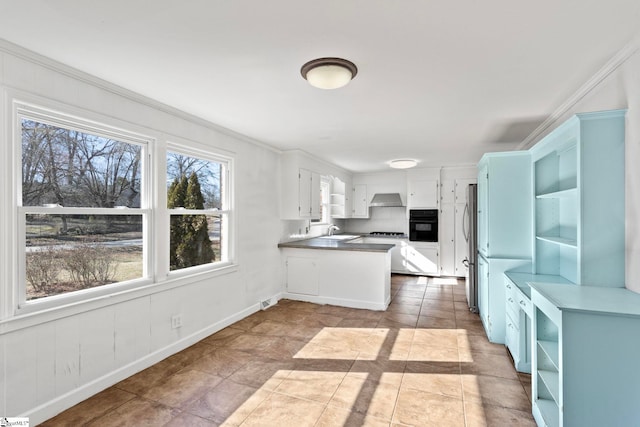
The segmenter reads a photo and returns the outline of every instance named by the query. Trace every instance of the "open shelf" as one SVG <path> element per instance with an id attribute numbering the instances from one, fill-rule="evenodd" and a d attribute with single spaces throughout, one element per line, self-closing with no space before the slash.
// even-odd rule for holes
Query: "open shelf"
<path id="1" fill-rule="evenodd" d="M 552 341 L 538 340 L 538 345 L 543 351 L 547 356 L 557 371 L 559 369 L 558 356 L 559 355 L 558 351 L 559 349 L 558 342 Z"/>
<path id="2" fill-rule="evenodd" d="M 331 184 L 331 191 L 329 195 L 330 214 L 331 218 L 346 218 L 346 190 L 345 183 L 338 178 L 334 177 Z"/>
<path id="3" fill-rule="evenodd" d="M 561 275 L 574 283 L 578 278 L 577 262 L 578 244 L 579 211 L 578 200 L 579 188 L 577 176 L 578 166 L 576 139 L 569 135 L 563 135 L 555 146 L 534 161 L 535 209 L 535 262 L 537 274 Z"/>
<path id="4" fill-rule="evenodd" d="M 544 421 L 547 426 L 552 427 L 559 426 L 559 414 L 558 407 L 554 401 L 549 399 L 539 399 L 535 401 L 536 406 L 537 406 Z"/>
<path id="5" fill-rule="evenodd" d="M 577 195 L 577 187 L 551 192 L 536 195 L 536 198 L 541 199 L 550 198 L 554 199 L 558 199 L 574 197 Z"/>
<path id="6" fill-rule="evenodd" d="M 557 406 L 559 398 L 559 376 L 558 372 L 548 371 L 542 370 L 538 370 L 538 375 L 545 385 L 550 394 Z"/>
<path id="7" fill-rule="evenodd" d="M 567 247 L 577 248 L 577 240 L 575 239 L 561 237 L 553 236 L 536 236 L 536 239 Z"/>

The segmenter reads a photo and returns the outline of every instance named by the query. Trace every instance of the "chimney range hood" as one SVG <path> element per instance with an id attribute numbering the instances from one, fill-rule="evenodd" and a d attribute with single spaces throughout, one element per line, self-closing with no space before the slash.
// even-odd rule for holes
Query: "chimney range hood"
<path id="1" fill-rule="evenodd" d="M 402 199 L 399 193 L 375 193 L 370 203 L 369 207 L 403 207 Z"/>

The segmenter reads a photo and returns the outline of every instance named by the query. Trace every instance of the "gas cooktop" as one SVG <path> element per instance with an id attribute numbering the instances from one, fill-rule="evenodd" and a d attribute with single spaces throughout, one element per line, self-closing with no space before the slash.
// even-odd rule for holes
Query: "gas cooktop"
<path id="1" fill-rule="evenodd" d="M 400 237 L 405 236 L 405 233 L 401 232 L 391 232 L 379 231 L 369 232 L 370 237 L 371 236 L 381 236 L 396 237 Z"/>

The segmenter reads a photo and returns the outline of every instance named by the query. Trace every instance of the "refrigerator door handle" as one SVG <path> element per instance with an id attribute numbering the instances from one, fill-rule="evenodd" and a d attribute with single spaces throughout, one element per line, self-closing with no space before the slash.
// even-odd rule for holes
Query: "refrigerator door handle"
<path id="1" fill-rule="evenodd" d="M 468 203 L 466 203 L 464 208 L 462 220 L 463 224 L 462 223 L 463 234 L 465 241 L 468 242 L 469 240 L 469 230 L 467 230 L 467 224 L 469 221 L 468 215 L 469 207 Z"/>

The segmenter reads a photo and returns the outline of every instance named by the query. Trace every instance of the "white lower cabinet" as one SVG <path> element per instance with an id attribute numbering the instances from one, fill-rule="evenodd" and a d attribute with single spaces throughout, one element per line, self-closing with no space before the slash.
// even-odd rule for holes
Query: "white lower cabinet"
<path id="1" fill-rule="evenodd" d="M 406 248 L 408 241 L 407 239 L 403 239 L 379 237 L 371 237 L 367 236 L 361 238 L 362 243 L 381 244 L 394 244 L 395 246 L 390 250 L 391 266 L 391 272 L 403 274 L 407 272 L 405 265 L 405 258 Z"/>
<path id="2" fill-rule="evenodd" d="M 318 295 L 319 291 L 319 264 L 317 258 L 307 257 L 288 256 L 286 260 L 287 280 L 286 284 L 288 292 L 307 295 Z"/>
<path id="3" fill-rule="evenodd" d="M 286 282 L 282 296 L 284 298 L 321 304 L 326 304 L 370 310 L 385 310 L 390 302 L 390 255 L 388 249 L 374 251 L 289 248 L 281 248 L 286 271 Z"/>
<path id="4" fill-rule="evenodd" d="M 408 273 L 414 274 L 437 275 L 439 274 L 439 249 L 437 244 L 420 242 L 409 242 L 404 249 L 404 258 L 405 268 Z"/>

